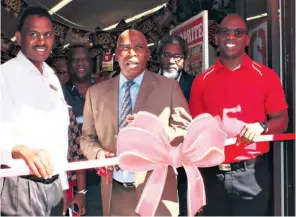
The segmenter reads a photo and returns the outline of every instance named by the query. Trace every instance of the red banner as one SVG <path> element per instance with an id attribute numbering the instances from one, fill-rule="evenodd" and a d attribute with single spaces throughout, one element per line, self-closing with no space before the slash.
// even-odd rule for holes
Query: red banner
<path id="1" fill-rule="evenodd" d="M 209 62 L 208 39 L 208 16 L 207 11 L 204 11 L 199 14 L 193 17 L 171 30 L 171 35 L 177 35 L 183 38 L 187 42 L 188 46 L 188 54 L 189 52 L 188 58 L 185 64 L 185 70 L 192 75 L 196 75 L 200 73 L 209 67 Z"/>

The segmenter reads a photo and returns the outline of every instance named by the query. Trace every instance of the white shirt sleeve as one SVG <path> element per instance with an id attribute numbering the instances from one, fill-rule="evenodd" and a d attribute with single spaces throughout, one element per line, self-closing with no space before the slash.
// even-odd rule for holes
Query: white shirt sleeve
<path id="1" fill-rule="evenodd" d="M 63 190 L 65 190 L 69 189 L 69 185 L 68 181 L 67 174 L 66 172 L 62 172 L 59 174 L 62 187 Z"/>
<path id="2" fill-rule="evenodd" d="M 1 134 L 0 139 L 0 163 L 16 169 L 19 165 L 26 166 L 25 162 L 20 159 L 14 160 L 11 155 L 13 147 L 17 145 L 25 145 L 30 148 L 45 150 L 53 155 L 53 164 L 56 164 L 58 168 L 67 163 L 68 139 L 68 133 L 69 117 L 68 110 L 65 103 L 60 84 L 57 78 L 53 73 L 52 69 L 45 65 L 43 76 L 39 72 L 29 60 L 20 53 L 17 57 L 0 66 L 0 130 Z M 60 179 L 63 180 L 63 188 L 67 189 L 68 184 L 66 174 L 62 174 Z"/>
<path id="3" fill-rule="evenodd" d="M 1 135 L 0 144 L 1 164 L 5 164 L 5 162 L 13 160 L 12 159 L 11 153 L 14 145 L 12 141 L 14 137 L 11 135 L 13 135 L 12 130 L 13 132 L 13 121 L 11 118 L 10 113 L 9 115 L 10 108 L 9 108 L 11 101 L 8 90 L 7 89 L 6 79 L 4 75 L 4 73 L 2 73 L 2 68 L 1 66 L 0 81 L 0 129 Z"/>

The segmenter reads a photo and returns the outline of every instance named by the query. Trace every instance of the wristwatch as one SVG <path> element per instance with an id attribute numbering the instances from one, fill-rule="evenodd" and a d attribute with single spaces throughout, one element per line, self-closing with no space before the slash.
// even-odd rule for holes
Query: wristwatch
<path id="1" fill-rule="evenodd" d="M 269 130 L 268 129 L 266 122 L 259 122 L 259 123 L 263 129 L 264 130 L 263 133 L 265 133 Z"/>

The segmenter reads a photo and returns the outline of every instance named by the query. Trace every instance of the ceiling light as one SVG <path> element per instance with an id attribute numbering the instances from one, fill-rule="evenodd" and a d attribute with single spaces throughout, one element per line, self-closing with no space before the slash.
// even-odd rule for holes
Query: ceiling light
<path id="1" fill-rule="evenodd" d="M 264 13 L 254 16 L 246 18 L 247 22 L 248 21 L 261 18 L 264 17 L 265 17 L 269 14 L 265 13 Z M 278 11 L 280 14 L 280 9 Z"/>
<path id="2" fill-rule="evenodd" d="M 51 15 L 55 13 L 59 10 L 61 9 L 72 1 L 73 0 L 63 0 L 61 1 L 53 7 L 52 8 L 48 10 L 49 14 Z M 11 38 L 11 41 L 15 41 L 16 39 L 15 35 L 14 37 Z"/>
<path id="3" fill-rule="evenodd" d="M 72 1 L 73 0 L 63 0 L 57 4 L 48 11 L 51 15 L 54 13 L 55 13 L 59 10 L 61 9 Z"/>
<path id="4" fill-rule="evenodd" d="M 167 3 L 165 3 L 163 4 L 151 9 L 139 14 L 125 20 L 126 23 L 128 23 L 140 18 L 144 16 L 146 16 L 157 11 L 163 7 L 166 6 Z M 119 24 L 117 23 L 115 24 L 114 24 L 110 26 L 103 29 L 104 31 L 109 30 L 114 28 Z M 66 49 L 65 48 L 69 47 L 70 44 L 67 44 L 62 48 Z M 149 46 L 148 47 L 155 45 L 152 43 L 147 45 Z"/>
<path id="5" fill-rule="evenodd" d="M 248 21 L 260 18 L 268 16 L 267 15 L 267 13 L 265 13 L 251 17 L 246 18 L 247 22 Z"/>
<path id="6" fill-rule="evenodd" d="M 157 11 L 163 7 L 166 6 L 167 3 L 165 3 L 163 4 L 158 6 L 144 12 L 134 16 L 130 18 L 126 19 L 125 20 L 126 23 L 129 23 L 140 18 L 148 15 Z M 114 28 L 119 24 L 117 23 L 115 24 L 114 24 L 103 29 L 104 30 L 109 30 Z"/>

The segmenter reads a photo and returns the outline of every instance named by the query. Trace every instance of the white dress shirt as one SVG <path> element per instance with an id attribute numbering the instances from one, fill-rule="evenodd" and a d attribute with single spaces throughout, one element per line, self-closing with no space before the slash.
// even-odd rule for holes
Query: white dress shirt
<path id="1" fill-rule="evenodd" d="M 133 173 L 126 171 L 121 170 L 117 171 L 115 169 L 113 173 L 113 178 L 117 181 L 121 182 L 122 183 L 131 183 L 135 182 L 135 178 Z M 132 105 L 132 109 L 133 111 L 136 103 L 136 99 L 141 85 L 145 71 L 139 75 L 133 80 L 135 82 L 133 86 L 130 89 L 130 93 Z M 118 118 L 120 119 L 120 116 L 122 112 L 123 97 L 124 97 L 126 87 L 126 83 L 128 80 L 121 72 L 119 79 L 119 95 L 118 99 L 119 101 L 118 106 L 119 104 L 118 114 Z M 120 123 L 120 120 L 117 121 Z"/>
<path id="2" fill-rule="evenodd" d="M 21 159 L 13 159 L 11 153 L 14 146 L 19 145 L 24 145 L 30 148 L 46 150 L 50 153 L 51 161 L 56 172 L 61 172 L 67 161 L 69 115 L 67 105 L 64 99 L 60 83 L 53 71 L 45 62 L 43 65 L 43 74 L 24 56 L 22 52 L 19 52 L 16 58 L 10 60 L 1 66 L 0 79 L 0 143 L 1 163 L 12 168 L 19 168 L 25 166 L 25 162 Z M 66 190 L 68 182 L 63 179 L 67 178 L 64 172 L 60 173 L 63 186 Z"/>

